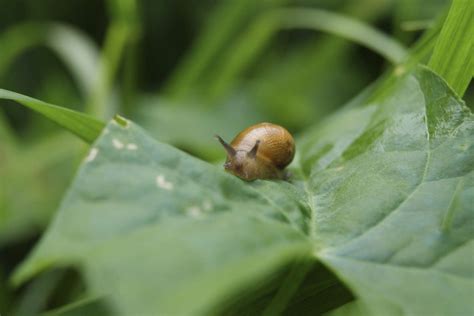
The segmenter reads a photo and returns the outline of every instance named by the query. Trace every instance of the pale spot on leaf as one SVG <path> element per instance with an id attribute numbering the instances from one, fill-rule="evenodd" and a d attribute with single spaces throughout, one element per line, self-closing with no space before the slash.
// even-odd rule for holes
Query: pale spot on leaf
<path id="1" fill-rule="evenodd" d="M 128 144 L 127 144 L 126 148 L 129 150 L 137 150 L 138 146 L 136 144 L 132 143 Z"/>
<path id="2" fill-rule="evenodd" d="M 202 212 L 200 208 L 196 206 L 190 206 L 186 211 L 186 213 L 190 216 L 194 218 L 198 218 L 202 216 Z"/>
<path id="3" fill-rule="evenodd" d="M 203 210 L 207 212 L 208 211 L 212 210 L 213 206 L 211 202 L 209 200 L 205 200 L 203 203 Z"/>
<path id="4" fill-rule="evenodd" d="M 124 144 L 119 140 L 114 138 L 112 141 L 114 147 L 118 149 L 122 149 L 124 146 Z"/>
<path id="5" fill-rule="evenodd" d="M 85 157 L 85 162 L 89 162 L 93 161 L 96 157 L 98 153 L 99 150 L 96 148 L 92 148 L 89 152 L 86 158 Z"/>
<path id="6" fill-rule="evenodd" d="M 167 181 L 163 175 L 158 175 L 156 178 L 156 183 L 158 187 L 167 190 L 172 190 L 174 186 L 172 185 L 174 184 L 168 181 Z"/>
<path id="7" fill-rule="evenodd" d="M 342 165 L 337 167 L 336 166 L 335 171 L 341 171 L 345 169 L 345 166 Z"/>

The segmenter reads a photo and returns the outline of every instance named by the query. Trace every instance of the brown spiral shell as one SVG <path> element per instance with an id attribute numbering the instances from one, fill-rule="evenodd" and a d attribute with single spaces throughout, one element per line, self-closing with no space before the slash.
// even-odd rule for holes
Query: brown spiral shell
<path id="1" fill-rule="evenodd" d="M 257 153 L 257 158 L 269 161 L 277 168 L 281 170 L 283 169 L 293 160 L 295 152 L 295 143 L 291 134 L 283 127 L 275 124 L 263 122 L 249 127 L 240 132 L 232 141 L 231 146 L 236 150 L 250 151 L 254 147 L 257 140 L 259 140 L 260 144 Z"/>

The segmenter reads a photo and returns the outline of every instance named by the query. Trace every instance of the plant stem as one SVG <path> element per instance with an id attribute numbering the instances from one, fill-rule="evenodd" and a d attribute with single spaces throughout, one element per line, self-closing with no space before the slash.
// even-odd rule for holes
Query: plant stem
<path id="1" fill-rule="evenodd" d="M 126 24 L 119 22 L 114 22 L 108 29 L 101 60 L 101 65 L 98 82 L 90 97 L 90 99 L 86 106 L 86 113 L 93 115 L 95 117 L 99 117 L 103 118 L 110 115 L 107 104 L 110 96 L 114 78 L 117 72 L 129 34 L 128 33 Z"/>
<path id="2" fill-rule="evenodd" d="M 109 98 L 112 93 L 113 82 L 115 78 L 124 55 L 127 44 L 131 42 L 138 34 L 137 29 L 138 22 L 137 15 L 137 5 L 135 0 L 109 0 L 109 7 L 113 20 L 107 31 L 104 47 L 101 58 L 101 65 L 98 82 L 95 89 L 91 95 L 86 107 L 86 112 L 96 117 L 105 118 L 110 118 L 114 111 L 109 108 L 108 104 Z"/>

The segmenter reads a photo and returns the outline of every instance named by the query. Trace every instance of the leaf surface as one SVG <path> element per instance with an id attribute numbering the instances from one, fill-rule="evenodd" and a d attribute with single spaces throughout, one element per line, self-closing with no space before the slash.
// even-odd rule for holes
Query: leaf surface
<path id="1" fill-rule="evenodd" d="M 157 311 L 167 314 L 205 313 L 214 305 L 239 289 L 242 285 L 251 283 L 302 257 L 311 257 L 311 244 L 300 228 L 304 223 L 298 202 L 288 199 L 277 205 L 271 196 L 216 168 L 166 145 L 157 142 L 129 121 L 125 127 L 112 121 L 91 149 L 56 218 L 42 242 L 16 276 L 18 282 L 48 267 L 73 263 L 82 266 L 92 294 L 108 294 L 117 312 L 151 314 Z M 180 304 L 180 300 L 186 300 L 187 304 Z"/>
<path id="2" fill-rule="evenodd" d="M 469 297 L 474 293 L 474 259 L 473 255 L 474 217 L 474 121 L 471 113 L 442 80 L 427 69 L 419 68 L 415 73 L 398 82 L 392 89 L 390 94 L 373 100 L 370 104 L 347 111 L 334 118 L 329 129 L 322 129 L 307 139 L 303 149 L 309 153 L 302 162 L 309 172 L 308 190 L 313 202 L 313 236 L 319 249 L 318 257 L 336 272 L 365 304 L 374 315 L 389 314 L 393 312 L 418 315 L 423 314 L 459 315 L 472 313 L 474 307 Z M 331 130 L 332 126 L 346 126 L 336 132 Z M 334 139 L 337 134 L 345 135 Z"/>

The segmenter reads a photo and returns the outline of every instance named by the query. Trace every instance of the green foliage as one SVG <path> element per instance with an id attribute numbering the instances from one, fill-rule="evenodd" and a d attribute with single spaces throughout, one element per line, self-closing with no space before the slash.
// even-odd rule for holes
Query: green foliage
<path id="1" fill-rule="evenodd" d="M 55 23 L 37 23 L 30 22 L 17 25 L 6 30 L 0 37 L 0 78 L 6 76 L 9 67 L 15 59 L 25 52 L 38 46 L 43 46 L 47 47 L 59 57 L 68 68 L 73 76 L 81 92 L 87 96 L 92 90 L 97 81 L 96 76 L 97 69 L 99 62 L 98 51 L 96 46 L 87 35 L 77 29 L 63 24 Z"/>
<path id="2" fill-rule="evenodd" d="M 58 203 L 57 198 L 63 194 L 69 180 L 73 175 L 72 171 L 76 166 L 76 158 L 80 153 L 80 141 L 71 136 L 64 133 L 60 133 L 49 137 L 40 143 L 29 146 L 25 148 L 9 147 L 5 146 L 3 142 L 0 151 L 0 245 L 5 246 L 10 242 L 30 236 L 40 231 L 46 226 Z"/>
<path id="3" fill-rule="evenodd" d="M 403 310 L 411 314 L 438 313 L 445 314 L 468 313 L 472 306 L 469 297 L 473 288 L 472 267 L 464 261 L 471 250 L 474 192 L 474 117 L 442 80 L 426 69 L 420 68 L 412 74 L 399 77 L 389 93 L 367 104 L 363 102 L 339 113 L 303 136 L 299 143 L 300 153 L 294 172 L 303 175 L 296 183 L 257 181 L 251 185 L 169 146 L 155 141 L 130 121 L 124 126 L 112 121 L 91 149 L 54 222 L 33 254 L 17 273 L 14 280 L 18 283 L 47 268 L 72 264 L 79 267 L 94 295 L 104 294 L 114 313 L 206 314 L 215 312 L 228 298 L 270 275 L 279 268 L 304 259 L 324 262 L 351 288 L 369 314 L 378 315 Z M 314 305 L 325 298 L 316 295 Z"/>
<path id="4" fill-rule="evenodd" d="M 72 173 L 76 157 L 79 153 L 77 141 L 66 135 L 60 134 L 48 137 L 40 143 L 24 148 L 17 145 L 16 140 L 7 129 L 1 134 L 2 146 L 0 150 L 0 201 L 0 246 L 7 241 L 25 235 L 31 235 L 33 231 L 47 224 L 48 219 L 57 203 L 52 197 L 62 195 L 65 183 Z M 93 142 L 104 126 L 102 122 L 79 112 L 49 104 L 23 95 L 6 90 L 0 89 L 0 99 L 15 101 L 39 113 L 68 130 L 87 142 Z M 22 197 L 18 199 L 19 192 L 29 192 Z"/>
<path id="5" fill-rule="evenodd" d="M 248 67 L 252 60 L 258 56 L 274 34 L 281 29 L 307 29 L 326 32 L 349 39 L 356 43 L 358 43 L 368 47 L 382 55 L 390 61 L 394 63 L 399 62 L 405 55 L 405 51 L 403 47 L 391 38 L 378 31 L 359 22 L 345 16 L 320 10 L 300 8 L 294 9 L 280 9 L 267 12 L 258 19 L 255 24 L 250 26 L 248 31 L 242 35 L 242 39 L 236 41 L 229 50 L 229 55 L 222 69 L 216 71 L 215 78 L 209 85 L 210 92 L 211 96 L 220 95 L 230 87 L 242 70 Z"/>
<path id="6" fill-rule="evenodd" d="M 141 0 L 110 0 L 83 12 L 91 17 L 102 9 L 111 21 L 97 34 L 77 26 L 38 20 L 34 22 L 20 20 L 0 34 L 0 86 L 0 99 L 17 102 L 41 115 L 31 115 L 21 107 L 7 105 L 0 110 L 0 313 L 19 316 L 43 313 L 47 315 L 282 315 L 465 315 L 472 313 L 474 216 L 474 116 L 461 97 L 470 100 L 472 37 L 472 3 L 462 0 L 455 0 L 448 14 L 443 0 L 397 2 L 365 0 L 352 3 L 319 0 L 317 7 L 290 7 L 286 1 L 232 1 L 215 4 L 212 11 L 206 1 L 186 6 L 188 29 L 202 29 L 178 66 L 166 64 L 181 31 L 164 18 L 181 5 Z M 207 161 L 221 160 L 225 154 L 211 136 L 217 133 L 229 139 L 245 126 L 262 121 L 281 123 L 296 133 L 297 155 L 290 167 L 291 181 L 242 181 Z M 89 143 L 88 154 L 72 136 L 56 132 L 42 116 Z M 345 106 L 337 108 L 379 75 L 386 61 L 394 66 Z M 377 22 L 389 24 L 392 17 L 396 38 L 369 25 Z M 418 27 L 429 28 L 408 51 L 398 41 L 410 45 Z M 57 205 L 59 209 L 38 243 L 28 239 L 42 231 Z M 10 91 L 19 90 L 56 104 L 70 104 L 66 109 Z M 171 34 L 150 41 L 149 30 Z M 159 93 L 144 92 L 160 83 L 164 86 Z M 32 13 L 41 8 L 36 2 L 26 2 Z M 148 79 L 157 72 L 163 77 L 158 83 Z M 93 117 L 107 118 L 115 116 L 107 125 Z M 104 41 L 100 52 L 92 37 Z M 151 65 L 169 69 L 165 76 Z M 0 5 L 8 10 L 8 1 L 0 0 Z M 63 7 L 74 8 L 76 0 Z M 45 58 L 40 47 L 48 48 Z M 314 30 L 342 37 L 323 35 Z"/>

